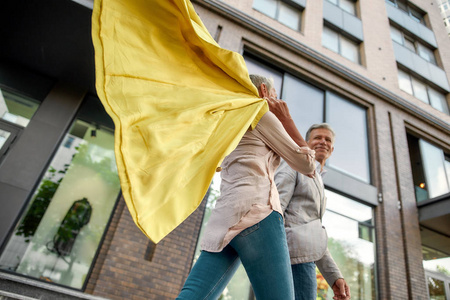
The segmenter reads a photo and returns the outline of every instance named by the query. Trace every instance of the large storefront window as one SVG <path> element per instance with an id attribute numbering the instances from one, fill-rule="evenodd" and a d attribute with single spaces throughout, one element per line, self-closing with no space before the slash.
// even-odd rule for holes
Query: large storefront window
<path id="1" fill-rule="evenodd" d="M 0 257 L 0 268 L 9 271 L 78 289 L 83 289 L 103 235 L 120 192 L 120 186 L 115 163 L 114 148 L 114 139 L 112 122 L 101 107 L 97 99 L 92 98 L 85 101 L 77 117 L 66 135 L 32 197 L 27 208 L 20 220 Z"/>
<path id="2" fill-rule="evenodd" d="M 238 269 L 226 288 L 225 289 L 219 299 L 224 300 L 253 300 L 254 298 L 253 293 L 251 289 L 251 285 L 244 268 L 242 264 Z M 221 183 L 220 173 L 216 173 L 210 188 L 209 194 L 203 219 L 203 223 L 200 232 L 197 246 L 194 258 L 194 263 L 196 262 L 200 254 L 200 247 L 201 239 L 203 235 L 205 227 L 209 219 L 211 212 L 215 205 L 216 200 L 220 193 L 220 181 Z"/>
<path id="3" fill-rule="evenodd" d="M 336 133 L 335 149 L 331 158 L 327 161 L 327 165 L 362 181 L 366 183 L 371 183 L 369 156 L 369 146 L 367 124 L 367 109 L 342 97 L 331 92 L 320 89 L 288 73 L 283 73 L 265 65 L 253 58 L 248 56 L 244 56 L 250 73 L 258 74 L 274 78 L 276 88 L 279 97 L 287 102 L 292 117 L 301 134 L 304 138 L 307 130 L 312 124 L 326 122 L 332 126 Z"/>
<path id="4" fill-rule="evenodd" d="M 358 300 L 365 300 L 376 299 L 375 284 L 375 255 L 373 209 L 369 206 L 360 203 L 326 189 L 327 201 L 326 213 L 323 218 L 323 225 L 326 227 L 328 235 L 328 247 L 331 254 L 343 275 L 350 288 L 352 299 Z M 332 299 L 334 294 L 331 288 L 326 283 L 322 275 L 317 271 L 318 299 Z"/>

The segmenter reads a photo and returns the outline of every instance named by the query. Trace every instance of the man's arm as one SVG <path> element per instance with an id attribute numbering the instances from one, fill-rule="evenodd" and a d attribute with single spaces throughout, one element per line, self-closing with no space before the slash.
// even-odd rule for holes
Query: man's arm
<path id="1" fill-rule="evenodd" d="M 334 293 L 333 299 L 338 300 L 346 300 L 350 299 L 350 290 L 341 273 L 337 265 L 333 259 L 328 249 L 327 249 L 323 257 L 315 263 L 327 282 L 332 288 Z"/>

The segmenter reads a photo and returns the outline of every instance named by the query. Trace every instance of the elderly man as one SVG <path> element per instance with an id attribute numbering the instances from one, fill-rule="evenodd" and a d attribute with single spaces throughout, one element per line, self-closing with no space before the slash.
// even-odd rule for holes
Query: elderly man
<path id="1" fill-rule="evenodd" d="M 323 168 L 327 159 L 331 156 L 334 149 L 335 133 L 327 123 L 312 125 L 307 132 L 306 139 L 308 146 L 315 151 L 315 156 L 317 169 L 314 178 L 306 176 L 295 171 L 283 161 L 276 172 L 275 179 L 285 219 L 285 227 L 294 281 L 295 295 L 295 300 L 307 300 L 316 299 L 317 291 L 316 273 L 315 268 L 317 266 L 328 283 L 332 287 L 334 294 L 333 299 L 350 299 L 350 290 L 342 275 L 327 248 L 327 237 L 325 229 L 322 225 L 322 217 L 325 211 L 326 200 L 322 178 L 325 172 Z"/>

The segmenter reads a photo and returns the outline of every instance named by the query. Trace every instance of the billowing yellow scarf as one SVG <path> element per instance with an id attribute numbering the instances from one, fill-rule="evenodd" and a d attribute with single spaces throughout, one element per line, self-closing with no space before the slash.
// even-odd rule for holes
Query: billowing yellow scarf
<path id="1" fill-rule="evenodd" d="M 157 243 L 188 217 L 199 205 L 208 188 L 216 169 L 225 157 L 234 149 L 249 126 L 254 127 L 268 109 L 266 102 L 259 98 L 257 90 L 250 81 L 245 63 L 241 55 L 220 47 L 209 34 L 189 0 L 95 0 L 92 21 L 92 34 L 95 51 L 96 87 L 98 95 L 115 124 L 115 154 L 123 195 L 135 223 L 151 240 Z"/>

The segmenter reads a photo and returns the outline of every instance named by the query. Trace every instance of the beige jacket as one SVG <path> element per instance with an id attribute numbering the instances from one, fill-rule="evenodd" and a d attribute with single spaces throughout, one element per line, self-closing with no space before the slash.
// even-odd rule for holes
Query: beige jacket
<path id="1" fill-rule="evenodd" d="M 275 175 L 275 179 L 285 220 L 285 227 L 291 260 L 291 264 L 297 264 L 309 262 L 315 262 L 324 277 L 331 287 L 336 280 L 343 277 L 327 248 L 327 242 L 328 238 L 325 229 L 322 225 L 321 220 L 326 208 L 326 198 L 324 192 L 324 186 L 320 172 L 320 165 L 317 161 L 316 175 L 314 179 L 301 174 L 292 169 L 286 162 L 282 161 Z"/>
<path id="2" fill-rule="evenodd" d="M 288 162 L 291 167 L 305 174 L 313 174 L 315 167 L 314 151 L 306 147 L 300 148 L 289 136 L 273 113 L 267 112 L 261 119 L 254 130 L 246 132 L 235 150 L 226 157 L 222 163 L 220 195 L 208 221 L 201 243 L 201 249 L 211 252 L 219 252 L 238 234 L 245 229 L 258 223 L 275 210 L 282 214 L 281 207 L 274 179 L 274 173 L 279 164 L 280 156 Z"/>

